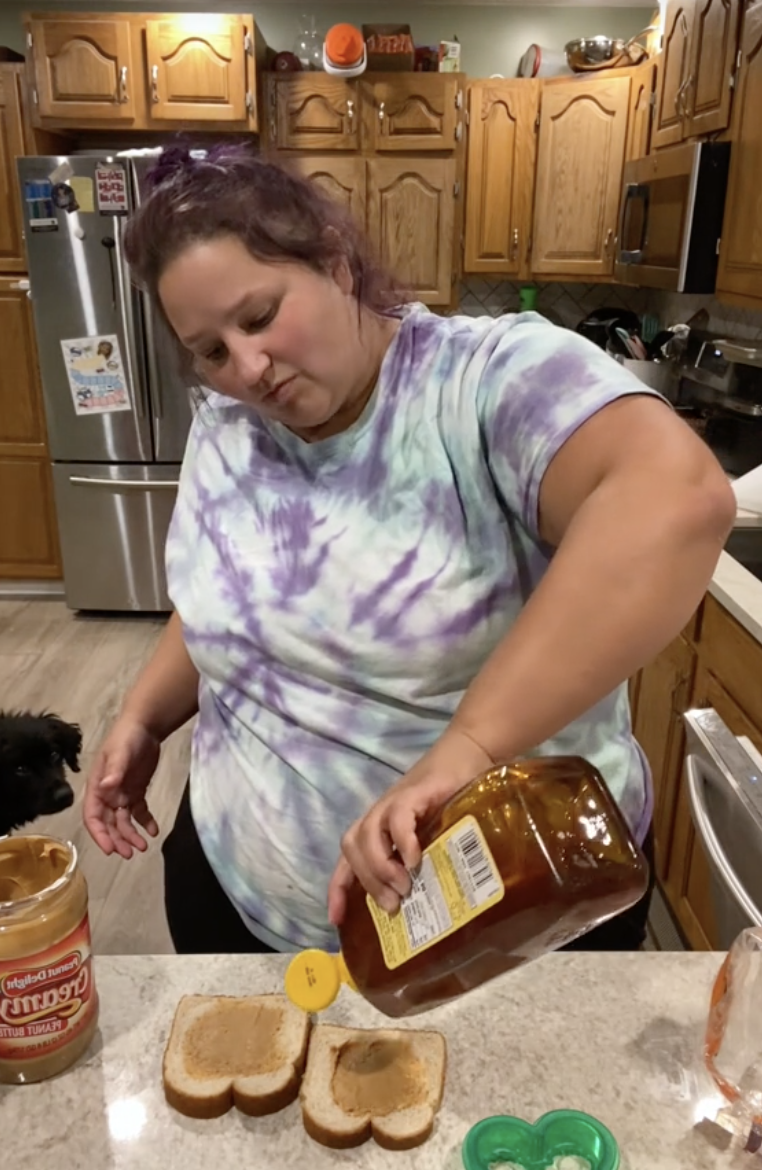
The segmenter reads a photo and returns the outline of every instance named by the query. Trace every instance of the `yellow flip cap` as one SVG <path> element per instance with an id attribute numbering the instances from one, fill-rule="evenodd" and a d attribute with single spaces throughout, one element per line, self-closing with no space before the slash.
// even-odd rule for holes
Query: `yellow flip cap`
<path id="1" fill-rule="evenodd" d="M 295 955 L 289 964 L 285 977 L 285 991 L 290 1001 L 301 1010 L 311 1013 L 320 1012 L 328 1008 L 337 998 L 342 984 L 349 986 L 353 991 L 358 991 L 341 954 L 336 955 L 317 949 L 307 949 Z"/>

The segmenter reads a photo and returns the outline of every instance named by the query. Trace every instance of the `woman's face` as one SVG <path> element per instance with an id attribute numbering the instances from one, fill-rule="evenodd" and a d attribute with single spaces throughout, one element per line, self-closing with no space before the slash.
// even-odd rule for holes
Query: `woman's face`
<path id="1" fill-rule="evenodd" d="M 298 432 L 318 429 L 352 408 L 352 402 L 362 396 L 377 365 L 359 338 L 357 302 L 352 295 L 352 280 L 347 266 L 340 264 L 333 275 L 321 275 L 299 264 L 268 264 L 253 258 L 237 237 L 227 236 L 191 245 L 168 265 L 159 280 L 158 291 L 166 316 L 182 344 L 193 354 L 196 370 L 205 383 L 221 393 L 254 407 L 258 412 Z"/>

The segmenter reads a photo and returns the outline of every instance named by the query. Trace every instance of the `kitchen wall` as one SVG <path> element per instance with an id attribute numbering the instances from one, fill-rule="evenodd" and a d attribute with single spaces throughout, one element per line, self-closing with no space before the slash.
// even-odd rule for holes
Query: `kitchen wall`
<path id="1" fill-rule="evenodd" d="M 709 329 L 717 332 L 717 336 L 730 335 L 742 339 L 762 341 L 762 313 L 725 305 L 712 296 L 695 296 L 644 289 L 632 289 L 614 285 L 574 283 L 570 284 L 538 284 L 538 310 L 557 323 L 573 328 L 593 310 L 605 306 L 632 310 L 640 315 L 650 313 L 658 316 L 661 328 L 685 322 L 701 308 L 706 308 L 710 318 Z M 518 310 L 520 285 L 511 282 L 467 276 L 461 283 L 460 312 L 473 316 L 487 314 L 493 316 Z"/>
<path id="2" fill-rule="evenodd" d="M 201 0 L 153 0 L 127 3 L 113 0 L 46 0 L 38 5 L 16 0 L 0 0 L 0 44 L 23 51 L 21 13 L 27 11 L 53 11 L 57 8 L 72 11 L 219 11 L 253 13 L 269 45 L 276 49 L 291 49 L 302 10 L 316 16 L 320 32 L 338 21 L 366 22 L 377 21 L 410 23 L 417 43 L 428 44 L 456 34 L 462 45 L 462 69 L 473 77 L 496 73 L 514 77 L 520 57 L 533 41 L 547 48 L 562 48 L 572 37 L 605 34 L 616 37 L 632 37 L 648 25 L 656 5 L 609 8 L 564 7 L 394 3 L 375 0 L 338 4 L 282 3 L 257 4 L 255 0 L 223 0 L 216 4 Z"/>

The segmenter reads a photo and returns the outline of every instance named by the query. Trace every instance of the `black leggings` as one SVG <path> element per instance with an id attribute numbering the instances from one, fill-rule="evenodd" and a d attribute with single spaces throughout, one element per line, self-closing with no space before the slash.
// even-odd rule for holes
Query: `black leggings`
<path id="1" fill-rule="evenodd" d="M 273 949 L 260 941 L 248 930 L 214 874 L 204 853 L 191 815 L 188 784 L 186 785 L 175 823 L 163 846 L 165 881 L 165 907 L 170 933 L 177 952 L 181 954 L 210 954 L 271 953 Z M 651 872 L 648 891 L 636 905 L 570 944 L 565 950 L 606 951 L 627 951 L 639 949 L 646 936 L 646 925 L 654 881 L 653 833 L 650 828 L 643 847 Z"/>

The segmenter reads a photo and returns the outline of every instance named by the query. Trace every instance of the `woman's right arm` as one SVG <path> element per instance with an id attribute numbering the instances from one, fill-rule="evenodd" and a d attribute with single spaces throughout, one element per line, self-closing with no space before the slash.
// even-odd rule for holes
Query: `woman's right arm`
<path id="1" fill-rule="evenodd" d="M 126 697 L 119 717 L 139 723 L 161 742 L 190 719 L 198 710 L 198 673 L 190 658 L 184 642 L 179 615 L 173 613 L 150 660 Z"/>
<path id="2" fill-rule="evenodd" d="M 139 829 L 155 838 L 159 829 L 147 803 L 147 791 L 159 761 L 162 742 L 197 712 L 198 674 L 186 650 L 179 618 L 173 613 L 150 661 L 126 697 L 120 713 L 98 752 L 87 782 L 84 804 L 84 822 L 93 839 L 106 854 L 117 853 L 126 859 L 146 849 L 147 844 Z"/>

